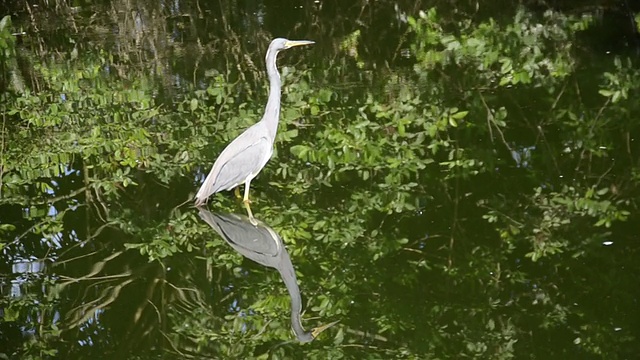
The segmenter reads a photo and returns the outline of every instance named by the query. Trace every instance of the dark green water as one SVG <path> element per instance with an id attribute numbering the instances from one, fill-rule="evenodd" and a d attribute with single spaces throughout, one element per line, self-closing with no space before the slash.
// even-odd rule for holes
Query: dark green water
<path id="1" fill-rule="evenodd" d="M 0 358 L 19 359 L 184 359 L 397 359 L 635 359 L 640 352 L 639 267 L 640 103 L 638 10 L 627 3 L 517 7 L 509 3 L 473 4 L 366 2 L 138 2 L 8 4 L 0 31 L 2 119 L 0 150 Z M 285 50 L 278 61 L 283 80 L 282 113 L 273 157 L 251 186 L 252 209 L 261 226 L 242 220 L 245 210 L 230 191 L 212 196 L 204 213 L 192 206 L 195 193 L 224 145 L 261 117 L 268 92 L 263 56 L 272 37 L 315 40 L 315 46 Z M 338 320 L 311 342 L 306 331 Z"/>

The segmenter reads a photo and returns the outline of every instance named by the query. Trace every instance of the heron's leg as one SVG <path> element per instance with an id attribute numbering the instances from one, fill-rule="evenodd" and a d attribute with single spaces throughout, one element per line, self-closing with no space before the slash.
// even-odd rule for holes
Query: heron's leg
<path id="1" fill-rule="evenodd" d="M 249 192 L 251 179 L 249 179 L 245 182 L 245 186 L 244 197 L 243 202 L 247 211 L 249 219 L 255 227 L 256 223 L 254 217 L 251 210 L 250 205 L 251 201 L 249 199 Z"/>
<path id="2" fill-rule="evenodd" d="M 240 199 L 241 198 L 239 186 L 235 188 L 234 193 L 236 197 L 236 198 Z"/>
<path id="3" fill-rule="evenodd" d="M 250 188 L 251 179 L 247 179 L 245 183 L 244 195 L 243 202 L 246 204 L 250 204 L 251 202 L 249 198 L 249 194 Z"/>

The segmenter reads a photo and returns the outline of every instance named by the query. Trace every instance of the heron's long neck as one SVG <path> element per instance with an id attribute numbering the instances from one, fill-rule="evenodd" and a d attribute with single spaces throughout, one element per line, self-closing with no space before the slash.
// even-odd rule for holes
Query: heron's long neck
<path id="1" fill-rule="evenodd" d="M 286 251 L 282 255 L 282 260 L 278 267 L 278 269 L 289 293 L 291 300 L 291 325 L 296 335 L 300 341 L 308 341 L 312 340 L 306 331 L 302 326 L 301 322 L 302 302 L 300 291 L 298 286 L 294 268 Z"/>
<path id="2" fill-rule="evenodd" d="M 281 79 L 276 65 L 277 53 L 278 52 L 269 50 L 266 56 L 266 67 L 270 85 L 268 101 L 265 110 L 264 118 L 269 132 L 273 139 L 275 139 L 278 125 L 281 94 Z"/>

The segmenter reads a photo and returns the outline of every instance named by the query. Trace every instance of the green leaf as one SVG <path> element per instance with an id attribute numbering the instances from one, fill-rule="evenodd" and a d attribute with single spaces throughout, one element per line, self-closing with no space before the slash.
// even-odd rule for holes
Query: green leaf
<path id="1" fill-rule="evenodd" d="M 306 159 L 308 154 L 311 148 L 305 145 L 295 145 L 290 148 L 290 152 L 295 156 L 299 158 L 307 160 Z"/>
<path id="2" fill-rule="evenodd" d="M 468 112 L 469 111 L 461 111 L 452 115 L 452 118 L 457 119 L 457 120 L 462 119 L 467 116 Z"/>
<path id="3" fill-rule="evenodd" d="M 405 125 L 403 123 L 399 123 L 401 124 L 398 124 L 398 134 L 401 136 L 405 136 L 406 132 Z"/>
<path id="4" fill-rule="evenodd" d="M 602 89 L 598 91 L 598 93 L 606 97 L 610 97 L 612 96 L 614 92 L 609 90 L 603 89 Z"/>
<path id="5" fill-rule="evenodd" d="M 612 98 L 612 102 L 615 103 L 617 103 L 619 100 L 621 96 L 621 92 L 619 91 L 615 91 L 613 94 Z"/>

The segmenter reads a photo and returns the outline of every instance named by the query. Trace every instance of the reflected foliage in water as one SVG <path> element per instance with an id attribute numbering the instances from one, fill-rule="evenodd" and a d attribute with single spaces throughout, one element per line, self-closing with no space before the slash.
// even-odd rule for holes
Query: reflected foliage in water
<path id="1" fill-rule="evenodd" d="M 335 5 L 323 3 L 283 11 L 284 5 L 250 7 L 177 1 L 170 9 L 154 2 L 133 9 L 122 3 L 71 8 L 65 4 L 18 5 L 0 24 L 1 93 L 0 278 L 0 356 L 27 358 L 59 357 L 178 358 L 581 358 L 632 359 L 638 352 L 638 270 L 639 109 L 638 30 L 633 21 L 640 8 L 513 8 L 499 2 L 470 8 L 384 2 Z M 301 300 L 283 289 L 281 277 L 231 251 L 190 206 L 195 191 L 223 146 L 260 118 L 266 99 L 266 78 L 261 63 L 270 38 L 277 36 L 317 40 L 313 50 L 281 56 L 283 91 L 281 120 L 274 156 L 252 185 L 253 209 L 285 243 L 301 284 Z M 315 341 L 302 345 L 291 339 L 291 313 L 299 314 L 299 305 L 305 308 L 305 324 L 341 319 Z M 229 193 L 212 196 L 209 206 L 217 212 L 235 212 L 241 209 Z M 613 32 L 627 43 L 606 41 Z"/>

